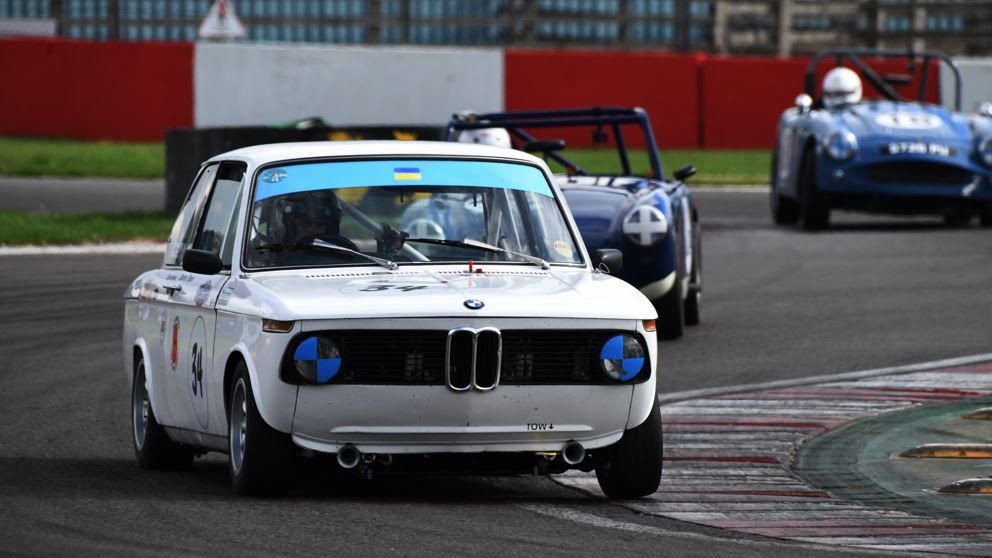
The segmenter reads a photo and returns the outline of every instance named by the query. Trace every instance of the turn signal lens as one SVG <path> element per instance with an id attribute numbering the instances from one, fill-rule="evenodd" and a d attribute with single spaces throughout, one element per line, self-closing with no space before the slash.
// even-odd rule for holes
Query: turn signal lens
<path id="1" fill-rule="evenodd" d="M 282 321 L 267 319 L 262 320 L 263 331 L 271 333 L 285 333 L 289 332 L 293 329 L 294 323 L 293 321 Z"/>
<path id="2" fill-rule="evenodd" d="M 643 320 L 643 326 L 646 332 L 652 332 L 656 331 L 656 320 L 653 319 L 649 320 Z"/>

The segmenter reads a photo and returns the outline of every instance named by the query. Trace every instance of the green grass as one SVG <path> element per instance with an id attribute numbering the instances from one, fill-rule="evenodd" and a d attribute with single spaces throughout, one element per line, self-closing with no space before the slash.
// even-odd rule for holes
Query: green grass
<path id="1" fill-rule="evenodd" d="M 0 175 L 19 176 L 113 177 L 120 178 L 162 178 L 164 174 L 164 143 L 154 143 L 83 142 L 70 140 L 37 139 L 0 137 Z"/>
<path id="2" fill-rule="evenodd" d="M 98 243 L 139 239 L 158 240 L 165 240 L 175 219 L 160 212 L 148 213 L 117 213 L 45 214 L 9 211 L 0 211 L 0 245 L 17 245 Z"/>
<path id="3" fill-rule="evenodd" d="M 66 140 L 8 138 L 0 137 L 0 175 L 144 178 L 162 178 L 164 174 L 164 148 L 162 143 L 85 142 Z M 770 150 L 663 150 L 661 156 L 666 175 L 670 175 L 674 170 L 689 164 L 697 166 L 698 174 L 690 180 L 690 184 L 767 184 L 770 162 Z M 612 174 L 619 172 L 619 160 L 614 149 L 576 149 L 566 149 L 565 154 L 591 173 Z M 632 150 L 631 162 L 635 171 L 642 175 L 649 168 L 645 150 Z"/>
<path id="4" fill-rule="evenodd" d="M 694 165 L 698 171 L 696 175 L 688 180 L 688 184 L 708 184 L 727 185 L 768 184 L 771 153 L 767 150 L 668 150 L 661 153 L 662 163 L 666 176 L 671 176 L 673 171 L 689 164 Z M 620 172 L 619 157 L 614 149 L 569 149 L 561 153 L 592 174 L 615 174 Z M 646 150 L 632 150 L 630 158 L 633 170 L 638 174 L 645 174 L 649 168 Z M 561 171 L 561 167 L 552 164 L 552 169 L 557 172 Z"/>

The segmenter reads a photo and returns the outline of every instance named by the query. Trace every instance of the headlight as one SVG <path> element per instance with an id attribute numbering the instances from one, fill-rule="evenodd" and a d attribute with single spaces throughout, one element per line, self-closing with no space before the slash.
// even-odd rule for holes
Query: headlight
<path id="1" fill-rule="evenodd" d="M 857 140 L 854 134 L 850 132 L 834 132 L 829 137 L 824 145 L 825 149 L 831 158 L 839 160 L 846 160 L 853 156 L 857 149 Z"/>
<path id="2" fill-rule="evenodd" d="M 601 365 L 604 373 L 613 380 L 624 382 L 635 378 L 644 367 L 646 359 L 646 352 L 642 344 L 636 337 L 626 334 L 620 334 L 612 337 L 605 342 L 600 352 Z"/>
<path id="3" fill-rule="evenodd" d="M 664 237 L 668 229 L 668 220 L 660 210 L 650 205 L 641 205 L 633 209 L 623 220 L 622 231 L 629 240 L 641 246 L 649 246 L 656 243 Z"/>
<path id="4" fill-rule="evenodd" d="M 293 366 L 302 379 L 307 383 L 318 384 L 326 383 L 336 376 L 341 366 L 341 354 L 339 348 L 330 338 L 320 335 L 314 335 L 304 339 L 297 345 L 293 355 Z"/>
<path id="5" fill-rule="evenodd" d="M 984 163 L 989 166 L 992 166 L 992 136 L 990 136 L 981 141 L 978 146 L 978 153 Z"/>

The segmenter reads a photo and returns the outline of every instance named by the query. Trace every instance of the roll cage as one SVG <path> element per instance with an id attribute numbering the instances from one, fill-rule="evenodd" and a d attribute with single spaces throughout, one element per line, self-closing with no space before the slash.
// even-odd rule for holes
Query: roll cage
<path id="1" fill-rule="evenodd" d="M 917 102 L 926 103 L 926 94 L 932 62 L 937 62 L 937 68 L 942 62 L 950 69 L 954 79 L 954 111 L 960 111 L 961 103 L 961 77 L 957 65 L 946 54 L 936 51 L 906 51 L 859 48 L 831 48 L 819 52 L 808 64 L 805 76 L 805 93 L 814 99 L 818 98 L 816 94 L 817 87 L 816 70 L 820 63 L 828 59 L 835 59 L 834 67 L 845 66 L 845 61 L 857 69 L 869 84 L 880 94 L 889 100 L 901 102 L 912 102 L 902 97 L 888 81 L 905 76 L 879 76 L 864 59 L 865 57 L 888 58 L 906 58 L 908 72 L 914 72 L 918 64 L 922 63 Z"/>
<path id="2" fill-rule="evenodd" d="M 639 126 L 643 134 L 654 179 L 663 179 L 663 169 L 647 112 L 639 107 L 593 107 L 589 108 L 483 113 L 464 112 L 454 114 L 446 127 L 444 141 L 455 141 L 458 131 L 498 127 L 507 129 L 511 136 L 526 144 L 538 141 L 525 129 L 560 127 L 595 127 L 594 139 L 604 138 L 603 127 L 609 127 L 612 131 L 624 176 L 633 176 L 627 149 L 621 126 L 630 124 Z M 544 153 L 546 157 L 565 167 L 569 175 L 589 175 L 583 168 L 551 149 L 535 149 Z"/>

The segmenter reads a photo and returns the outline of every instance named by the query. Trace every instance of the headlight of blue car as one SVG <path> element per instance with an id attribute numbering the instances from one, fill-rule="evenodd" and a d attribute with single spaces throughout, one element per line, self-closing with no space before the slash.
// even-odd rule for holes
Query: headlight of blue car
<path id="1" fill-rule="evenodd" d="M 824 144 L 824 147 L 830 157 L 837 160 L 845 160 L 851 158 L 857 150 L 857 140 L 855 135 L 848 131 L 839 131 L 831 134 Z"/>
<path id="2" fill-rule="evenodd" d="M 633 209 L 624 219 L 622 227 L 623 234 L 632 242 L 641 246 L 650 246 L 661 240 L 668 232 L 668 221 L 663 212 L 651 205 L 641 205 Z"/>
<path id="3" fill-rule="evenodd" d="M 978 153 L 983 162 L 988 166 L 992 166 L 992 135 L 982 140 L 978 145 Z"/>

